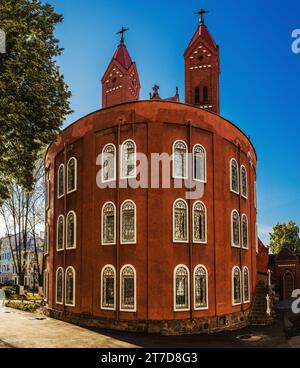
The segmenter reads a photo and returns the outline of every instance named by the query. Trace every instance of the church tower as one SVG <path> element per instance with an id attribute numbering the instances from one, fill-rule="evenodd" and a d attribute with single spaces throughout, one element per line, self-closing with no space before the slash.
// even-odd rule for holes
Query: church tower
<path id="1" fill-rule="evenodd" d="M 184 54 L 185 64 L 185 99 L 186 103 L 194 105 L 203 109 L 209 110 L 218 114 L 220 113 L 219 88 L 220 67 L 219 54 L 219 48 L 207 28 L 204 21 L 204 15 L 208 12 L 203 9 L 195 14 L 201 15 L 200 23 L 193 37 Z"/>
<path id="2" fill-rule="evenodd" d="M 102 106 L 103 108 L 122 103 L 139 100 L 140 94 L 140 81 L 136 65 L 132 60 L 124 42 L 124 33 L 129 30 L 122 27 L 121 31 L 117 33 L 121 35 L 121 41 L 102 79 Z"/>

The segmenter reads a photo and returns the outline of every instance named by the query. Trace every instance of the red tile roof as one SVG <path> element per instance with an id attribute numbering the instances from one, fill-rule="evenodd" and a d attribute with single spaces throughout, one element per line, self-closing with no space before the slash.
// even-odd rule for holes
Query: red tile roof
<path id="1" fill-rule="evenodd" d="M 212 46 L 217 49 L 217 47 L 218 47 L 213 38 L 209 32 L 206 26 L 207 25 L 199 25 L 188 47 L 189 48 L 194 42 L 194 41 L 200 37 L 210 44 Z"/>
<path id="2" fill-rule="evenodd" d="M 121 44 L 116 51 L 114 55 L 113 59 L 116 60 L 127 70 L 130 68 L 133 63 L 128 51 L 125 45 Z"/>

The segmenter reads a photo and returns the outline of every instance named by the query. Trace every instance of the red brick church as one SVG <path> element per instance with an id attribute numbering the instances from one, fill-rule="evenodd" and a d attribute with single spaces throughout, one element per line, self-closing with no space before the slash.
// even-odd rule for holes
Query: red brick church
<path id="1" fill-rule="evenodd" d="M 200 11 L 201 20 L 184 54 L 185 70 L 185 100 L 181 104 L 177 88 L 175 96 L 168 98 L 159 97 L 159 87 L 155 86 L 149 100 L 140 100 L 140 82 L 138 68 L 126 47 L 124 37 L 126 29 L 120 31 L 121 41 L 102 78 L 102 109 L 82 118 L 65 129 L 48 149 L 45 164 L 48 190 L 47 223 L 48 234 L 47 267 L 45 274 L 46 296 L 49 315 L 83 325 L 134 331 L 158 332 L 166 334 L 209 332 L 245 325 L 253 302 L 258 278 L 257 260 L 259 256 L 257 229 L 256 188 L 256 151 L 248 137 L 240 128 L 220 115 L 220 50 L 204 21 L 205 11 Z M 138 177 L 137 153 L 142 153 L 150 160 L 152 154 L 167 154 L 172 158 L 166 175 L 170 182 L 170 188 L 134 188 L 125 185 Z M 176 186 L 178 181 L 201 185 L 203 192 L 199 198 L 186 198 L 186 188 Z M 192 161 L 191 166 L 187 159 L 188 153 Z M 268 271 L 262 266 L 261 275 Z"/>

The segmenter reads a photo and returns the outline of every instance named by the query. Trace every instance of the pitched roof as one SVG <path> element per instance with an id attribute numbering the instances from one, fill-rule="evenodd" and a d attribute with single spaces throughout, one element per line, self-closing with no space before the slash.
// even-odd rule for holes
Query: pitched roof
<path id="1" fill-rule="evenodd" d="M 199 25 L 191 41 L 188 46 L 187 51 L 191 45 L 199 38 L 201 38 L 207 42 L 210 45 L 216 49 L 218 48 L 218 47 L 210 33 L 207 28 L 206 25 Z"/>
<path id="2" fill-rule="evenodd" d="M 114 60 L 116 60 L 127 70 L 132 66 L 133 62 L 127 49 L 125 45 L 124 44 L 120 44 L 117 49 L 113 57 Z"/>

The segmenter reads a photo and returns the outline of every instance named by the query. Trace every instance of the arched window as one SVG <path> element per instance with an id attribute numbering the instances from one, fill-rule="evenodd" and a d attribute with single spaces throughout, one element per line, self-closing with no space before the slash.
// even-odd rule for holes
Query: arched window
<path id="1" fill-rule="evenodd" d="M 69 162 L 68 160 L 67 171 L 67 193 L 71 193 L 77 190 L 77 160 L 74 158 L 70 158 Z"/>
<path id="2" fill-rule="evenodd" d="M 241 282 L 241 273 L 240 268 L 236 266 L 236 267 L 233 268 L 232 275 L 232 299 L 233 305 L 238 305 L 242 303 L 242 294 L 241 289 L 242 291 Z"/>
<path id="3" fill-rule="evenodd" d="M 248 238 L 248 220 L 246 215 L 244 213 L 242 216 L 242 244 L 243 248 L 248 249 L 249 245 Z"/>
<path id="4" fill-rule="evenodd" d="M 206 243 L 207 241 L 207 224 L 206 213 L 206 209 L 205 205 L 201 202 L 196 202 L 193 207 L 193 238 L 194 236 L 193 242 L 196 243 Z"/>
<path id="5" fill-rule="evenodd" d="M 112 202 L 108 202 L 103 206 L 102 211 L 102 244 L 105 245 L 112 245 L 116 244 L 116 210 L 115 206 Z"/>
<path id="6" fill-rule="evenodd" d="M 135 143 L 131 140 L 127 140 L 122 144 L 121 149 L 121 179 L 126 179 L 135 178 L 136 176 L 136 147 Z"/>
<path id="7" fill-rule="evenodd" d="M 243 272 L 243 295 L 244 303 L 249 303 L 250 301 L 250 288 L 249 281 L 250 283 L 249 276 L 249 271 L 247 267 L 244 267 Z"/>
<path id="8" fill-rule="evenodd" d="M 235 193 L 239 194 L 239 171 L 237 161 L 234 159 L 233 158 L 230 162 L 230 187 L 231 191 L 235 192 Z"/>
<path id="9" fill-rule="evenodd" d="M 175 267 L 174 274 L 174 311 L 187 311 L 190 309 L 189 282 L 189 271 L 187 267 L 183 265 L 182 265 Z"/>
<path id="10" fill-rule="evenodd" d="M 208 87 L 204 87 L 203 90 L 203 100 L 204 102 L 208 102 L 209 98 L 208 91 Z"/>
<path id="11" fill-rule="evenodd" d="M 65 188 L 64 189 L 65 184 L 64 179 L 64 170 L 65 168 L 63 164 L 60 166 L 58 170 L 57 183 L 57 187 L 58 195 L 57 193 L 58 198 L 60 198 L 64 196 L 64 192 Z"/>
<path id="12" fill-rule="evenodd" d="M 208 309 L 208 277 L 207 268 L 202 265 L 200 265 L 195 267 L 194 274 L 194 306 L 195 310 L 203 310 Z"/>
<path id="13" fill-rule="evenodd" d="M 58 217 L 57 224 L 57 251 L 62 251 L 64 248 L 64 236 L 65 230 L 64 221 L 64 217 L 65 216 L 61 215 Z"/>
<path id="14" fill-rule="evenodd" d="M 121 296 L 121 311 L 125 311 L 134 312 L 136 311 L 136 273 L 134 268 L 130 265 L 127 265 L 122 268 L 120 273 L 121 279 L 121 290 L 120 288 Z"/>
<path id="15" fill-rule="evenodd" d="M 232 246 L 235 247 L 240 247 L 240 219 L 239 214 L 235 209 L 233 212 L 232 210 L 231 221 L 231 225 L 232 231 L 231 229 L 232 235 Z"/>
<path id="16" fill-rule="evenodd" d="M 57 270 L 56 275 L 56 304 L 63 304 L 63 287 L 64 283 L 63 279 L 64 277 L 63 270 L 60 266 Z"/>
<path id="17" fill-rule="evenodd" d="M 241 193 L 243 197 L 247 198 L 248 194 L 247 179 L 247 171 L 244 165 L 242 165 L 241 168 Z"/>
<path id="18" fill-rule="evenodd" d="M 75 270 L 73 267 L 68 267 L 66 271 L 65 278 L 65 302 L 66 306 L 69 306 L 74 307 L 75 305 L 75 281 L 76 277 Z"/>
<path id="19" fill-rule="evenodd" d="M 181 141 L 178 141 L 174 143 L 173 148 L 173 178 L 178 179 L 187 179 L 188 175 L 187 156 L 187 146 L 185 142 Z"/>
<path id="20" fill-rule="evenodd" d="M 194 175 L 193 180 L 201 182 L 206 183 L 206 151 L 203 146 L 199 145 L 196 145 L 193 150 L 193 171 Z"/>
<path id="21" fill-rule="evenodd" d="M 194 93 L 194 103 L 197 105 L 201 104 L 200 103 L 200 88 L 198 87 L 196 87 Z"/>
<path id="22" fill-rule="evenodd" d="M 175 201 L 173 208 L 173 242 L 181 242 L 185 243 L 188 242 L 188 206 L 186 202 L 182 199 L 178 199 L 180 200 Z"/>
<path id="23" fill-rule="evenodd" d="M 125 201 L 121 207 L 121 219 L 120 223 L 121 227 L 121 244 L 135 244 L 136 242 L 136 207 L 134 202 L 129 200 L 130 201 Z"/>
<path id="24" fill-rule="evenodd" d="M 45 177 L 45 206 L 46 210 L 48 210 L 50 205 L 50 182 L 49 171 L 47 171 Z"/>
<path id="25" fill-rule="evenodd" d="M 115 310 L 116 306 L 115 292 L 116 290 L 116 280 L 115 276 L 116 274 L 114 266 L 108 265 L 102 269 L 101 278 L 101 308 L 104 309 L 111 310 Z"/>
<path id="26" fill-rule="evenodd" d="M 102 182 L 106 182 L 115 181 L 116 179 L 116 149 L 114 145 L 113 144 L 109 144 L 104 147 L 104 148 L 102 152 Z"/>
<path id="27" fill-rule="evenodd" d="M 70 211 L 68 215 L 67 216 L 67 223 L 66 228 L 67 226 L 67 231 L 66 248 L 68 249 L 72 249 L 76 248 L 76 215 L 74 211 Z"/>

